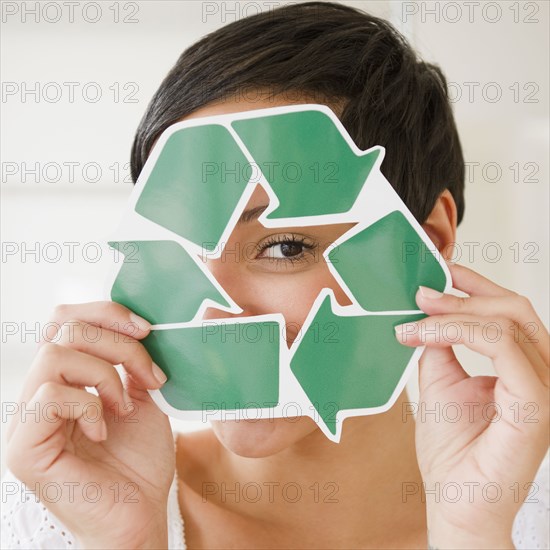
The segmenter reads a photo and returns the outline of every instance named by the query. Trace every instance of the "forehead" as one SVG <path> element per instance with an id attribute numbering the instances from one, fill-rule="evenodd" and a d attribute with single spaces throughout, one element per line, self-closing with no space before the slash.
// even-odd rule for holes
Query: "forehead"
<path id="1" fill-rule="evenodd" d="M 266 108 L 315 103 L 328 106 L 340 118 L 344 108 L 344 101 L 335 99 L 331 100 L 319 93 L 294 90 L 288 90 L 278 93 L 267 87 L 260 87 L 247 89 L 210 102 L 187 115 L 178 119 L 173 123 L 213 116 L 237 113 Z M 269 196 L 262 186 L 257 185 L 244 209 L 251 209 L 268 205 L 269 201 Z M 158 136 L 153 143 L 151 149 L 153 149 L 160 136 Z"/>
<path id="2" fill-rule="evenodd" d="M 290 90 L 283 93 L 275 94 L 268 88 L 250 89 L 213 101 L 177 120 L 179 122 L 211 116 L 229 114 L 267 108 L 312 103 L 320 103 L 328 106 L 339 116 L 341 112 L 341 107 L 333 102 L 321 101 L 317 95 Z M 262 186 L 258 185 L 252 194 L 246 206 L 247 209 L 255 208 L 269 203 L 269 198 Z"/>
<path id="3" fill-rule="evenodd" d="M 189 114 L 174 121 L 174 123 L 211 116 L 229 114 L 249 111 L 257 109 L 312 103 L 316 103 L 325 105 L 331 108 L 339 118 L 343 110 L 343 103 L 339 101 L 328 101 L 319 97 L 319 94 L 288 90 L 283 93 L 275 94 L 268 88 L 258 88 L 256 89 L 251 89 L 221 98 L 208 103 Z M 152 150 L 160 137 L 160 134 L 153 142 L 150 150 Z"/>
<path id="4" fill-rule="evenodd" d="M 211 102 L 196 110 L 192 113 L 177 120 L 182 121 L 208 116 L 228 114 L 266 108 L 312 103 L 323 104 L 329 106 L 340 117 L 341 107 L 333 102 L 329 102 L 324 99 L 322 101 L 316 94 L 291 90 L 276 94 L 268 88 L 259 88 L 257 89 L 248 89 Z"/>

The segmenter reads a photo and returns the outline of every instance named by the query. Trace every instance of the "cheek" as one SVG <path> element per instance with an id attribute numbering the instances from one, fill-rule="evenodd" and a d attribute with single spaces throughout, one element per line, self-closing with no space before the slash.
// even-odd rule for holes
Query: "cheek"
<path id="1" fill-rule="evenodd" d="M 273 313 L 280 312 L 285 317 L 287 341 L 289 345 L 294 341 L 321 289 L 328 287 L 334 289 L 337 295 L 341 291 L 330 274 L 325 264 L 302 272 L 282 274 L 260 274 L 256 273 L 248 278 L 246 286 L 241 283 L 240 295 L 243 300 L 241 306 L 251 314 Z"/>
<path id="2" fill-rule="evenodd" d="M 292 322 L 302 324 L 320 290 L 323 286 L 323 282 L 314 270 L 298 274 L 281 275 L 277 276 L 270 276 L 268 281 L 264 281 L 258 280 L 253 283 L 256 288 L 258 299 L 262 301 L 263 307 L 273 311 L 279 311 L 284 315 L 288 322 Z"/>
<path id="3" fill-rule="evenodd" d="M 279 268 L 278 272 L 269 272 L 251 267 L 245 262 L 228 262 L 214 261 L 209 263 L 208 267 L 227 292 L 243 310 L 237 317 L 244 317 L 275 313 L 280 313 L 285 317 L 287 342 L 289 346 L 295 339 L 320 291 L 324 288 L 330 288 L 334 291 L 336 299 L 340 305 L 347 305 L 351 303 L 331 274 L 323 259 L 303 270 L 296 269 L 291 266 Z M 208 318 L 213 318 L 221 315 L 217 314 Z M 234 315 L 222 314 L 223 317 Z"/>

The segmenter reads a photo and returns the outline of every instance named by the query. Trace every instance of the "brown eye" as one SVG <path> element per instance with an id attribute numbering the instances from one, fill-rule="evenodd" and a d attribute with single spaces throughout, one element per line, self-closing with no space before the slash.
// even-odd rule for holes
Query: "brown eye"
<path id="1" fill-rule="evenodd" d="M 282 262 L 286 261 L 291 262 L 306 261 L 312 254 L 317 245 L 313 242 L 307 243 L 303 237 L 295 235 L 281 235 L 279 236 L 270 237 L 261 247 L 258 259 L 264 259 Z"/>
<path id="2" fill-rule="evenodd" d="M 262 255 L 265 257 L 275 259 L 291 258 L 295 256 L 299 255 L 303 252 L 304 244 L 294 241 L 284 241 L 282 242 L 273 244 L 265 248 Z"/>

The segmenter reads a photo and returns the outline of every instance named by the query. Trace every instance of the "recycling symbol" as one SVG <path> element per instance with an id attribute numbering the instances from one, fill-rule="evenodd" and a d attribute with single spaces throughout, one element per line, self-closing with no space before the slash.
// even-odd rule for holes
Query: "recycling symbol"
<path id="1" fill-rule="evenodd" d="M 399 396 L 422 350 L 401 345 L 394 336 L 394 325 L 426 317 L 416 306 L 415 293 L 420 284 L 446 292 L 451 285 L 449 270 L 429 238 L 379 169 L 386 151 L 378 145 L 363 152 L 357 147 L 333 111 L 324 105 L 308 104 L 255 110 L 190 120 L 174 124 L 163 132 L 143 168 L 115 237 L 108 243 L 122 255 L 108 283 L 109 297 L 150 321 L 154 330 L 141 342 L 169 378 L 162 388 L 150 393 L 163 412 L 181 419 L 266 418 L 307 415 L 314 419 L 327 438 L 339 442 L 344 418 L 387 411 Z M 342 235 L 322 254 L 329 270 L 352 304 L 339 305 L 332 289 L 323 288 L 315 300 L 297 338 L 288 346 L 284 338 L 285 319 L 281 313 L 204 320 L 203 315 L 208 307 L 237 315 L 243 311 L 206 267 L 205 257 L 219 258 L 256 185 L 261 185 L 269 197 L 269 205 L 258 219 L 266 227 L 273 228 L 354 222 L 353 227 Z M 319 168 L 329 177 L 319 178 Z M 282 165 L 286 170 L 271 169 Z"/>

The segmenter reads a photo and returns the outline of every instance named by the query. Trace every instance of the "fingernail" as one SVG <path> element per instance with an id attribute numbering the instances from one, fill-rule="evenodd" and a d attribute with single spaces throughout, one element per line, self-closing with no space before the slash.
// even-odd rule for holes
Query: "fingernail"
<path id="1" fill-rule="evenodd" d="M 150 330 L 151 326 L 151 324 L 146 320 L 136 314 L 132 312 L 131 312 L 129 316 L 132 323 L 137 324 L 138 327 L 142 330 L 146 331 Z"/>
<path id="2" fill-rule="evenodd" d="M 160 367 L 153 362 L 152 365 L 152 370 L 155 377 L 159 382 L 160 384 L 164 384 L 167 380 L 167 377 Z"/>
<path id="3" fill-rule="evenodd" d="M 407 323 L 399 325 L 398 325 L 394 327 L 394 329 L 397 335 L 400 336 L 403 332 L 405 328 L 406 324 Z"/>
<path id="4" fill-rule="evenodd" d="M 101 420 L 100 429 L 100 440 L 103 441 L 107 439 L 107 428 L 106 424 L 105 419 L 103 419 Z"/>
<path id="5" fill-rule="evenodd" d="M 395 326 L 394 329 L 397 336 L 401 336 L 405 333 L 409 334 L 413 334 L 417 332 L 418 328 L 418 324 L 414 322 L 409 322 L 411 323 L 405 323 L 398 325 Z"/>
<path id="6" fill-rule="evenodd" d="M 423 286 L 419 286 L 419 288 L 421 295 L 425 298 L 434 299 L 441 298 L 444 294 L 434 289 L 427 287 Z"/>

